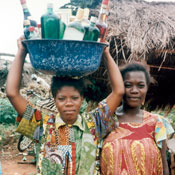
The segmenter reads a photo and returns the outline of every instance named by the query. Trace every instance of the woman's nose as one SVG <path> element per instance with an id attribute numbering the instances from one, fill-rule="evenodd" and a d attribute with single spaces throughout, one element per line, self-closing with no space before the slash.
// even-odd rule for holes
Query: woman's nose
<path id="1" fill-rule="evenodd" d="M 66 101 L 66 105 L 72 105 L 73 103 L 71 99 L 67 99 Z"/>
<path id="2" fill-rule="evenodd" d="M 138 93 L 138 89 L 137 86 L 133 86 L 131 90 L 132 93 Z"/>

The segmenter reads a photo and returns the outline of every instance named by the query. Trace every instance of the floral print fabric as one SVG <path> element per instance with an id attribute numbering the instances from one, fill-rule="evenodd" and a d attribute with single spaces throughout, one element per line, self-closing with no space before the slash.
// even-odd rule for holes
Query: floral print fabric
<path id="1" fill-rule="evenodd" d="M 143 175 L 163 175 L 162 167 L 162 163 L 161 156 L 158 146 L 161 147 L 161 141 L 166 139 L 167 137 L 166 129 L 161 119 L 158 115 L 154 115 L 145 111 L 144 112 L 143 123 L 128 123 L 126 122 L 118 123 L 118 127 L 113 130 L 105 140 L 103 146 L 101 158 L 101 165 L 102 175 Z"/>

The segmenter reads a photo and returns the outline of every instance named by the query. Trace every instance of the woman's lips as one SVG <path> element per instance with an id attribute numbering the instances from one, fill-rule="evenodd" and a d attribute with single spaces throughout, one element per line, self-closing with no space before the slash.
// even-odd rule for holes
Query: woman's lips
<path id="1" fill-rule="evenodd" d="M 139 101 L 141 99 L 138 97 L 129 97 L 127 98 L 131 101 Z"/>
<path id="2" fill-rule="evenodd" d="M 67 114 L 71 114 L 75 113 L 75 110 L 65 110 L 64 113 Z"/>

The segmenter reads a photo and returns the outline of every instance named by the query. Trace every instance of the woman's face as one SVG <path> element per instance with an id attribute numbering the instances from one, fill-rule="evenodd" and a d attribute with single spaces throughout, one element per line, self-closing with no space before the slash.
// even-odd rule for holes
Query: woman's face
<path id="1" fill-rule="evenodd" d="M 124 103 L 133 108 L 141 106 L 143 101 L 145 100 L 146 95 L 148 88 L 146 81 L 145 75 L 144 72 L 140 71 L 135 71 L 131 72 L 128 72 L 125 74 L 124 81 L 125 88 Z"/>
<path id="2" fill-rule="evenodd" d="M 76 121 L 77 117 L 78 113 L 79 115 L 81 105 L 83 100 L 83 98 L 80 94 L 74 87 L 69 86 L 65 86 L 60 89 L 62 90 L 58 90 L 55 100 L 56 106 L 58 110 L 60 113 L 61 117 L 64 122 L 68 124 L 72 124 Z"/>

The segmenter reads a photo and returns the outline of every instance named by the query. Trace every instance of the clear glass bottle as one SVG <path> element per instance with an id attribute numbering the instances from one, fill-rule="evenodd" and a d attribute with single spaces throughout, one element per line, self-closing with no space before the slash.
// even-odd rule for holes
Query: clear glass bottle
<path id="1" fill-rule="evenodd" d="M 36 27 L 37 26 L 37 22 L 33 19 L 29 10 L 27 6 L 26 0 L 20 0 L 21 5 L 23 10 L 24 18 L 24 20 L 30 20 L 30 25 Z"/>
<path id="2" fill-rule="evenodd" d="M 100 32 L 100 35 L 98 41 L 101 42 L 105 42 L 106 37 L 107 33 L 107 17 L 109 12 L 109 8 L 108 3 L 109 5 L 109 0 L 103 0 L 102 3 L 101 7 L 100 12 L 97 23 L 96 22 L 96 26 L 99 28 Z"/>
<path id="3" fill-rule="evenodd" d="M 30 26 L 28 30 L 29 30 L 29 39 L 37 39 L 37 34 L 35 30 L 35 27 L 34 26 Z"/>
<path id="4" fill-rule="evenodd" d="M 41 39 L 41 24 L 37 24 L 37 38 L 40 39 Z"/>
<path id="5" fill-rule="evenodd" d="M 47 12 L 41 16 L 41 32 L 42 38 L 53 39 L 59 39 L 59 24 L 60 20 L 57 15 L 53 12 L 53 5 L 52 3 L 48 3 L 47 6 Z"/>
<path id="6" fill-rule="evenodd" d="M 85 27 L 85 34 L 83 40 L 96 41 L 98 40 L 100 32 L 98 28 L 97 29 L 96 24 L 97 18 L 92 16 L 90 20 L 90 25 Z"/>
<path id="7" fill-rule="evenodd" d="M 79 8 L 77 12 L 75 21 L 74 21 L 69 24 L 68 25 L 65 30 L 63 39 L 72 40 L 83 40 L 84 35 L 85 31 L 85 30 L 82 24 L 82 20 L 84 11 L 82 8 Z"/>
<path id="8" fill-rule="evenodd" d="M 30 32 L 29 31 L 30 24 L 30 20 L 24 20 L 23 27 L 24 25 L 24 35 L 25 39 L 29 39 Z"/>

